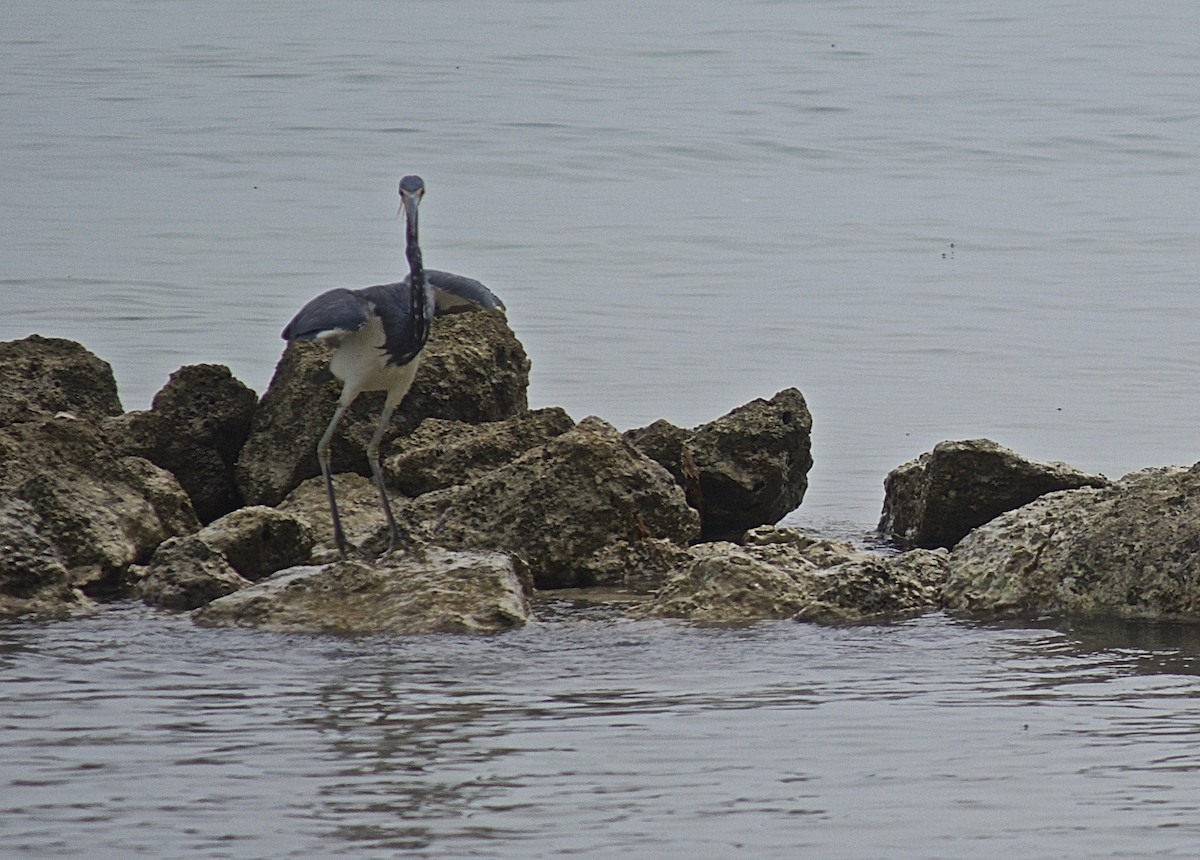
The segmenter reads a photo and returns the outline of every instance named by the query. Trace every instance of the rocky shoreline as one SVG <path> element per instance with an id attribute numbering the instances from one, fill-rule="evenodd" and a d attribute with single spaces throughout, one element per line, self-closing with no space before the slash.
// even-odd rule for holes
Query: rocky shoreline
<path id="1" fill-rule="evenodd" d="M 948 441 L 886 475 L 879 552 L 775 525 L 803 501 L 810 467 L 812 418 L 802 394 L 792 387 L 689 430 L 662 421 L 622 433 L 599 417 L 574 420 L 559 408 L 528 409 L 529 359 L 501 312 L 479 311 L 438 318 L 414 387 L 395 415 L 383 458 L 396 516 L 419 541 L 416 550 L 379 557 L 387 538 L 363 450 L 378 410 L 375 398 L 363 396 L 339 428 L 332 455 L 344 525 L 364 557 L 344 560 L 335 552 L 314 450 L 338 396 L 323 345 L 290 344 L 261 400 L 221 365 L 192 365 L 176 371 L 146 411 L 123 412 L 110 366 L 78 343 L 35 335 L 0 347 L 0 618 L 61 618 L 98 611 L 106 601 L 134 598 L 205 624 L 333 633 L 480 632 L 502 630 L 534 620 L 537 595 L 575 593 L 604 600 L 628 615 L 720 624 L 787 618 L 832 623 L 882 621 L 938 610 L 982 618 L 1068 616 L 1185 620 L 1200 619 L 1200 466 L 1151 469 L 1114 481 L 1060 464 L 1032 462 L 988 440 Z"/>

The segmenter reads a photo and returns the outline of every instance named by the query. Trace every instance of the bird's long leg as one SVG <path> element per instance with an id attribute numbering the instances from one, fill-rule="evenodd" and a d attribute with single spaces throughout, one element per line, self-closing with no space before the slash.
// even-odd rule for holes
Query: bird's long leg
<path id="1" fill-rule="evenodd" d="M 340 554 L 345 558 L 349 547 L 341 523 L 336 502 L 330 467 L 330 446 L 336 428 L 346 411 L 347 406 L 339 403 L 325 432 L 318 442 L 317 447 L 317 457 L 324 479 L 331 515 L 335 543 Z"/>
<path id="2" fill-rule="evenodd" d="M 389 529 L 388 552 L 408 543 L 407 539 L 402 535 L 393 514 L 385 487 L 382 471 L 379 448 L 388 426 L 395 407 L 386 403 L 380 415 L 379 423 L 366 448 L 367 456 L 386 517 Z"/>

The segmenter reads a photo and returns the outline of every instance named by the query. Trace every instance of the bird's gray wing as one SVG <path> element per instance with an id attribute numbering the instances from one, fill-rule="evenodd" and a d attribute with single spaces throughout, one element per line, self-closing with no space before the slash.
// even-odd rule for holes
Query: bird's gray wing
<path id="1" fill-rule="evenodd" d="M 383 348 L 388 357 L 388 363 L 399 366 L 409 363 L 422 351 L 428 339 L 430 328 L 430 308 L 424 303 L 425 296 L 413 290 L 409 281 L 400 282 L 370 287 L 357 291 L 368 303 L 371 311 L 380 318 L 385 338 Z"/>
<path id="2" fill-rule="evenodd" d="M 492 291 L 479 281 L 459 275 L 442 271 L 426 269 L 425 274 L 427 284 L 432 287 L 436 304 L 436 313 L 442 314 L 474 306 L 489 309 L 506 310 L 505 305 Z"/>
<path id="3" fill-rule="evenodd" d="M 311 340 L 359 330 L 367 322 L 370 307 L 366 299 L 357 291 L 341 288 L 322 293 L 304 305 L 282 332 L 284 340 Z"/>

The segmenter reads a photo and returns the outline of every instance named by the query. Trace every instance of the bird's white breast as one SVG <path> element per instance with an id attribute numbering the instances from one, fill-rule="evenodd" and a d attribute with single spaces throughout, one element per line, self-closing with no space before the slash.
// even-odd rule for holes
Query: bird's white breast
<path id="1" fill-rule="evenodd" d="M 418 364 L 416 360 L 399 367 L 387 364 L 387 355 L 383 348 L 385 339 L 381 319 L 372 313 L 366 323 L 359 331 L 343 334 L 330 362 L 330 369 L 334 376 L 345 383 L 341 398 L 342 402 L 348 404 L 360 393 L 366 391 L 384 390 L 389 392 L 388 400 L 397 404 L 410 386 Z"/>

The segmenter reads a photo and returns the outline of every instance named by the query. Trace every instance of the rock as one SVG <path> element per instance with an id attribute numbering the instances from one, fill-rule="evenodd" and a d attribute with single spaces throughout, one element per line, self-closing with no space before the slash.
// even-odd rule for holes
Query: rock
<path id="1" fill-rule="evenodd" d="M 115 589 L 126 566 L 145 562 L 164 539 L 200 528 L 188 498 L 172 475 L 141 458 L 114 455 L 105 435 L 93 422 L 64 417 L 39 419 L 0 429 L 0 461 L 5 464 L 0 476 L 0 497 L 24 502 L 37 518 L 37 531 L 60 564 L 68 571 L 70 585 L 80 586 L 91 593 Z M 0 534 L 0 544 L 22 540 L 21 534 Z"/>
<path id="2" fill-rule="evenodd" d="M 591 585 L 598 554 L 610 553 L 613 543 L 662 539 L 683 546 L 698 534 L 698 518 L 668 473 L 626 441 L 610 424 L 592 416 L 559 436 L 467 484 L 424 495 L 407 507 L 404 516 L 415 518 L 439 545 L 468 549 L 495 549 L 517 553 L 527 564 L 539 589 Z"/>
<path id="3" fill-rule="evenodd" d="M 1200 466 L 1179 467 L 1135 472 L 1108 486 L 1052 493 L 999 517 L 972 532 L 955 547 L 950 557 L 950 576 L 942 595 L 948 609 L 988 616 L 1074 615 L 1123 619 L 1200 619 Z"/>
<path id="4" fill-rule="evenodd" d="M 902 547 L 952 547 L 973 529 L 986 523 L 1002 513 L 1022 506 L 1047 493 L 1088 486 L 1101 487 L 1110 483 L 1105 476 L 1085 473 L 1059 462 L 1046 463 L 1028 460 L 990 440 L 942 441 L 931 451 L 894 469 L 885 479 L 885 497 L 879 531 Z"/>
<path id="5" fill-rule="evenodd" d="M 579 560 L 575 569 L 574 580 L 596 586 L 619 589 L 624 594 L 647 594 L 661 587 L 670 573 L 688 558 L 687 549 L 672 540 L 648 537 L 643 539 L 613 541 L 591 555 Z"/>
<path id="6" fill-rule="evenodd" d="M 155 397 L 149 411 L 132 412 L 109 420 L 106 426 L 114 443 L 124 453 L 142 457 L 173 473 L 190 497 L 199 520 L 208 523 L 240 507 L 243 502 L 235 480 L 234 468 L 240 451 L 248 435 L 257 400 L 255 393 L 234 377 L 228 368 L 220 365 L 191 365 L 178 369 Z"/>
<path id="7" fill-rule="evenodd" d="M 702 514 L 702 540 L 739 539 L 744 531 L 761 525 L 774 524 L 800 504 L 807 489 L 807 474 L 812 465 L 811 438 L 812 419 L 802 394 L 793 387 L 779 392 L 770 400 L 757 399 L 689 432 L 662 421 L 626 434 L 633 443 L 667 469 L 684 490 L 690 504 Z"/>
<path id="8" fill-rule="evenodd" d="M 251 506 L 226 515 L 192 535 L 168 539 L 158 547 L 147 566 L 133 569 L 127 579 L 131 591 L 145 602 L 175 610 L 191 610 L 249 585 L 252 580 L 260 580 L 278 571 L 308 561 L 313 543 L 312 529 L 301 518 L 269 507 Z"/>
<path id="9" fill-rule="evenodd" d="M 60 411 L 79 417 L 99 417 L 117 415 L 123 412 L 111 366 L 77 343 L 69 340 L 43 337 L 35 334 L 21 340 L 0 342 L 0 427 L 19 422 L 52 416 Z"/>
<path id="10" fill-rule="evenodd" d="M 425 418 L 434 417 L 475 423 L 500 420 L 527 410 L 529 360 L 500 312 L 477 311 L 435 318 L 432 333 L 412 388 L 392 418 L 392 432 L 384 440 L 382 450 L 388 450 L 392 438 L 409 433 Z M 250 434 L 237 463 L 237 484 L 247 503 L 275 505 L 304 480 L 319 474 L 314 448 L 333 415 L 341 385 L 328 372 L 329 347 L 321 343 L 289 343 L 275 371 L 275 375 L 254 416 Z M 333 440 L 331 454 L 333 471 L 370 475 L 364 449 L 378 422 L 383 396 L 382 391 L 361 395 L 344 418 Z"/>
<path id="11" fill-rule="evenodd" d="M 343 473 L 332 476 L 341 521 L 349 542 L 360 546 L 385 526 L 386 521 L 375 486 L 370 479 L 355 473 Z M 316 477 L 304 481 L 281 502 L 277 510 L 295 517 L 309 526 L 315 546 L 323 547 L 322 551 L 313 555 L 322 557 L 327 553 L 336 553 L 330 512 L 323 479 Z M 400 499 L 393 497 L 393 510 L 403 519 Z"/>
<path id="12" fill-rule="evenodd" d="M 712 542 L 690 548 L 688 561 L 670 576 L 649 606 L 647 614 L 653 617 L 668 617 L 715 623 L 743 623 L 766 619 L 785 619 L 794 617 L 812 603 L 813 599 L 798 569 L 769 563 L 750 550 L 728 542 Z"/>
<path id="13" fill-rule="evenodd" d="M 938 608 L 948 569 L 948 553 L 944 550 L 915 549 L 892 557 L 877 556 L 841 564 L 826 571 L 812 585 L 813 602 L 794 616 L 799 620 L 826 622 L 855 622 L 892 619 L 928 612 Z"/>
<path id="14" fill-rule="evenodd" d="M 253 627 L 271 631 L 350 634 L 384 634 L 494 632 L 521 625 L 530 618 L 527 579 L 516 560 L 502 553 L 448 551 L 430 547 L 422 559 L 415 556 L 389 557 L 375 564 L 358 561 L 340 561 L 328 565 L 293 568 L 204 606 L 192 615 L 198 624 Z"/>
<path id="15" fill-rule="evenodd" d="M 89 610 L 92 604 L 79 590 L 71 586 L 69 574 L 54 546 L 39 533 L 41 518 L 31 505 L 21 500 L 0 494 L 0 619 L 20 617 L 58 618 Z"/>
<path id="16" fill-rule="evenodd" d="M 134 593 L 146 603 L 174 610 L 192 610 L 251 584 L 233 569 L 223 555 L 196 535 L 171 538 L 161 544 L 146 567 L 132 567 L 129 582 Z"/>
<path id="17" fill-rule="evenodd" d="M 315 542 L 313 530 L 305 519 L 277 509 L 264 506 L 249 506 L 230 513 L 200 530 L 195 537 L 222 555 L 234 570 L 247 580 L 260 580 L 280 570 L 309 561 L 312 548 Z"/>
<path id="18" fill-rule="evenodd" d="M 395 442 L 394 446 L 400 453 L 385 458 L 384 471 L 387 482 L 410 497 L 468 482 L 571 429 L 575 424 L 563 409 L 555 407 L 520 413 L 502 421 L 475 424 L 434 418 L 426 418 L 413 433 Z"/>
<path id="19" fill-rule="evenodd" d="M 936 609 L 946 575 L 946 553 L 920 550 L 888 557 L 857 550 L 848 543 L 810 537 L 794 530 L 763 528 L 747 533 L 745 547 L 722 541 L 698 545 L 688 551 L 689 558 L 673 573 L 644 612 L 652 617 L 674 617 L 713 623 L 742 623 L 766 619 L 796 619 L 827 622 L 865 621 L 899 617 Z"/>

